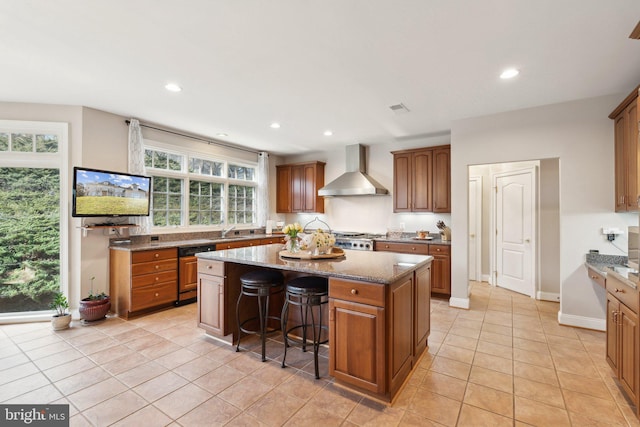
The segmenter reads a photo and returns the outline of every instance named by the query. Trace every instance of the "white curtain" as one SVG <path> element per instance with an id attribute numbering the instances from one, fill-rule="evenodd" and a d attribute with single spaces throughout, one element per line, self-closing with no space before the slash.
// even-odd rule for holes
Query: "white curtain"
<path id="1" fill-rule="evenodd" d="M 269 185 L 268 181 L 269 173 L 269 163 L 268 158 L 269 156 L 267 152 L 260 152 L 258 155 L 258 170 L 257 175 L 258 181 L 257 204 L 257 216 L 256 221 L 258 226 L 265 226 L 269 216 L 269 191 L 268 189 Z"/>
<path id="2" fill-rule="evenodd" d="M 129 166 L 128 164 L 129 173 L 141 175 L 145 173 L 144 156 L 144 146 L 141 128 L 138 119 L 130 119 L 128 138 L 129 160 Z M 131 230 L 132 234 L 148 234 L 150 231 L 150 216 L 144 216 L 140 217 L 131 217 L 132 223 L 136 224 L 138 227 Z"/>

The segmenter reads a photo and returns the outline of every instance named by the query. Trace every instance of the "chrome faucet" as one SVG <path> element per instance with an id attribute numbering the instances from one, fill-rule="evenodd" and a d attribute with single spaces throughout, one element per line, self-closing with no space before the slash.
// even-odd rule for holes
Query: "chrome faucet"
<path id="1" fill-rule="evenodd" d="M 228 233 L 229 232 L 235 228 L 235 225 L 232 225 L 227 228 L 222 230 L 221 235 L 222 238 L 225 238 Z"/>

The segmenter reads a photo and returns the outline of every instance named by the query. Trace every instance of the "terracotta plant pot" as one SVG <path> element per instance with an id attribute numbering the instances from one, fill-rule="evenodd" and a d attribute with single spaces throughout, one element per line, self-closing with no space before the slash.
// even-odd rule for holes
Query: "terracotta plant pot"
<path id="1" fill-rule="evenodd" d="M 108 296 L 100 299 L 91 300 L 88 298 L 81 299 L 79 308 L 80 316 L 83 320 L 88 321 L 93 321 L 101 319 L 105 317 L 111 306 L 110 299 Z"/>
<path id="2" fill-rule="evenodd" d="M 53 330 L 61 330 L 69 328 L 70 323 L 72 319 L 72 318 L 70 314 L 67 314 L 63 315 L 53 315 L 51 321 Z"/>

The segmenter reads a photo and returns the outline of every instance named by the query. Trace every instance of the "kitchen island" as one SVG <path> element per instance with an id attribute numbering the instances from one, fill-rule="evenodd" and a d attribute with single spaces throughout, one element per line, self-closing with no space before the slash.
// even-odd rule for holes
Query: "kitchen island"
<path id="1" fill-rule="evenodd" d="M 372 395 L 386 401 L 392 401 L 426 348 L 430 327 L 430 304 L 431 256 L 383 252 L 344 250 L 344 256 L 333 259 L 293 259 L 280 257 L 281 243 L 196 254 L 198 261 L 198 324 L 210 336 L 233 344 L 238 338 L 235 306 L 240 290 L 239 277 L 246 272 L 257 269 L 270 269 L 282 271 L 286 281 L 298 276 L 315 275 L 327 277 L 329 282 L 329 337 L 329 373 L 338 383 Z M 254 315 L 255 309 L 250 303 L 240 307 L 242 317 Z M 271 315 L 278 315 L 283 301 L 275 298 L 271 308 Z"/>

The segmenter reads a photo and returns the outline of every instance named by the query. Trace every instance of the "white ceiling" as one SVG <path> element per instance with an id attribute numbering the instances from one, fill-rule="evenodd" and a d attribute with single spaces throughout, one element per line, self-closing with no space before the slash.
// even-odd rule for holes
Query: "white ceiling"
<path id="1" fill-rule="evenodd" d="M 0 101 L 82 105 L 278 154 L 289 154 L 334 148 L 355 143 L 372 144 L 450 131 L 452 120 L 614 93 L 627 93 L 640 82 L 640 41 L 627 38 L 640 18 L 639 0 L 445 0 L 161 0 L 120 0 L 98 1 L 66 0 L 0 0 Z M 498 75 L 506 67 L 520 68 L 521 75 L 510 81 L 499 80 Z M 403 102 L 411 111 L 398 116 L 388 107 Z M 166 82 L 177 82 L 184 90 L 178 94 L 164 90 Z M 276 120 L 283 126 L 275 131 L 268 126 Z M 330 128 L 334 136 L 322 136 Z M 217 138 L 217 133 L 226 133 L 229 137 Z"/>

